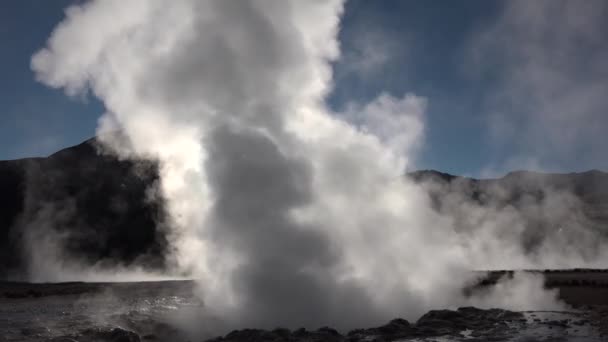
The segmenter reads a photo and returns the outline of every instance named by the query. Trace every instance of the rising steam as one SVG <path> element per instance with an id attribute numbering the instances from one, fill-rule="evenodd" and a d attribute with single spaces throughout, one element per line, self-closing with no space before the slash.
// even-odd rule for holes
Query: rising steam
<path id="1" fill-rule="evenodd" d="M 515 237 L 490 229 L 473 237 L 456 232 L 453 217 L 432 210 L 426 190 L 402 177 L 423 137 L 426 99 L 409 93 L 400 98 L 384 94 L 368 104 L 351 105 L 345 113 L 332 113 L 323 102 L 332 86 L 331 62 L 340 57 L 337 35 L 343 1 L 288 1 L 106 0 L 70 7 L 48 41 L 48 46 L 33 57 L 32 66 L 41 82 L 74 95 L 90 92 L 103 102 L 107 111 L 99 121 L 98 133 L 105 144 L 121 157 L 149 157 L 161 161 L 161 195 L 167 199 L 170 234 L 174 272 L 199 278 L 203 300 L 212 314 L 242 326 L 366 326 L 399 316 L 413 318 L 430 308 L 465 304 L 460 288 L 471 279 L 470 267 L 483 267 L 483 260 L 503 263 L 526 258 Z M 537 305 L 552 305 L 555 298 L 529 295 L 541 288 L 539 281 L 518 278 L 515 287 L 529 294 L 519 299 L 503 287 L 496 291 L 499 300 L 477 298 L 475 303 L 517 304 L 533 297 L 546 299 Z M 128 139 L 116 142 L 108 132 L 121 130 Z M 501 218 L 476 214 L 486 226 Z"/>

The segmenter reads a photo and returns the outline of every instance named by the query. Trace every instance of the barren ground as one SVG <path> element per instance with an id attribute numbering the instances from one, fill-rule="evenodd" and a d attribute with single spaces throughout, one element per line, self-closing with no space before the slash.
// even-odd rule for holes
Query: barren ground
<path id="1" fill-rule="evenodd" d="M 202 303 L 193 295 L 194 281 L 165 281 L 159 282 L 109 283 L 84 283 L 78 282 L 54 284 L 0 283 L 0 341 L 81 341 L 202 341 L 210 337 L 195 336 L 213 325 L 213 321 L 191 322 L 203 309 Z M 380 327 L 359 329 L 348 332 L 339 332 L 329 327 L 322 327 L 317 330 L 298 330 L 276 329 L 271 331 L 251 329 L 234 331 L 222 337 L 215 337 L 216 341 L 439 341 L 608 341 L 608 272 L 601 270 L 555 270 L 543 271 L 547 286 L 558 288 L 561 296 L 573 308 L 564 312 L 514 312 L 498 309 L 484 310 L 473 308 L 430 311 L 415 322 L 396 319 Z M 494 271 L 479 286 L 491 286 L 494 281 L 510 271 Z M 193 326 L 201 329 L 193 332 Z"/>

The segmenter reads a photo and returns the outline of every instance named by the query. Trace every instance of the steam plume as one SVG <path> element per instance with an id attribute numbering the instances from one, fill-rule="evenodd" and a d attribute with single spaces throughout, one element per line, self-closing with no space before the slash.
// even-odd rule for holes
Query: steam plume
<path id="1" fill-rule="evenodd" d="M 464 304 L 460 289 L 471 278 L 470 267 L 487 258 L 508 262 L 510 257 L 526 258 L 515 237 L 490 231 L 476 240 L 456 232 L 452 216 L 443 216 L 432 209 L 425 190 L 402 177 L 423 137 L 425 99 L 409 93 L 400 98 L 383 94 L 369 104 L 355 104 L 345 113 L 332 113 L 323 102 L 332 85 L 330 62 L 339 58 L 337 31 L 343 5 L 341 1 L 284 1 L 106 0 L 70 7 L 48 41 L 48 46 L 33 57 L 32 66 L 41 82 L 72 95 L 90 92 L 104 103 L 108 112 L 100 119 L 98 133 L 102 139 L 118 128 L 129 138 L 125 141 L 104 140 L 107 146 L 122 157 L 140 156 L 158 159 L 161 164 L 161 193 L 168 201 L 168 220 L 173 248 L 172 259 L 176 272 L 201 278 L 202 295 L 207 308 L 214 314 L 240 326 L 317 326 L 330 324 L 341 328 L 378 323 L 397 316 L 413 318 L 430 308 Z M 520 280 L 517 287 L 540 290 L 538 283 Z M 553 304 L 552 296 L 544 304 Z"/>

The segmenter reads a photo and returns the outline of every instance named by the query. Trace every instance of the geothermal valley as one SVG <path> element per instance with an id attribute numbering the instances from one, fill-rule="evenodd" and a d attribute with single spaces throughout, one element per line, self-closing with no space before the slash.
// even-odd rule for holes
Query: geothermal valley
<path id="1" fill-rule="evenodd" d="M 483 309 L 470 306 L 442 308 L 436 307 L 409 321 L 399 317 L 371 326 L 361 326 L 338 329 L 329 325 L 317 326 L 254 326 L 228 327 L 220 318 L 207 311 L 200 294 L 200 287 L 195 280 L 172 280 L 160 276 L 166 268 L 166 236 L 153 218 L 161 215 L 163 202 L 143 202 L 144 189 L 157 178 L 155 163 L 147 161 L 121 161 L 98 152 L 97 140 L 93 139 L 43 158 L 0 162 L 0 183 L 3 203 L 23 203 L 0 213 L 0 220 L 12 229 L 3 231 L 2 250 L 4 255 L 1 267 L 7 277 L 0 285 L 0 334 L 2 341 L 344 341 L 602 341 L 608 339 L 608 270 L 598 268 L 584 269 L 535 269 L 472 271 L 474 282 L 460 289 L 464 296 L 479 296 L 521 274 L 528 274 L 542 279 L 543 286 L 554 293 L 563 306 L 553 310 L 509 310 L 482 305 Z M 597 171 L 577 174 L 545 174 L 518 172 L 499 179 L 481 180 L 457 177 L 432 171 L 421 171 L 405 175 L 427 186 L 438 210 L 455 191 L 459 197 L 482 199 L 489 205 L 504 201 L 517 208 L 522 198 L 540 203 L 545 193 L 567 190 L 579 199 L 584 217 L 598 227 L 606 223 L 606 213 L 602 210 L 608 198 L 608 174 Z M 73 247 L 62 258 L 81 260 L 80 271 L 49 264 L 31 265 L 29 260 L 21 258 L 27 237 L 28 219 L 38 222 L 30 206 L 52 202 L 58 212 L 69 212 L 59 218 L 69 230 L 71 220 L 80 220 L 81 225 L 91 229 L 70 233 L 62 243 Z M 538 231 L 560 223 L 546 217 L 546 222 L 530 219 L 527 229 Z M 111 216 L 115 223 L 102 235 L 94 233 L 104 216 Z M 27 283 L 33 267 L 47 267 L 47 273 L 37 272 L 46 276 Z M 502 198 L 489 198 L 490 189 L 499 186 L 503 189 Z M 112 202 L 137 204 L 124 207 L 106 207 Z M 47 226 L 50 234 L 56 234 L 57 227 Z M 289 309 L 291 303 L 286 301 L 280 304 Z M 42 184 L 38 189 L 24 184 Z M 70 202 L 73 197 L 80 198 L 78 203 Z M 104 277 L 121 281 L 101 281 Z M 147 281 L 136 281 L 139 277 L 148 277 Z M 27 202 L 34 195 L 38 202 Z M 533 249 L 535 240 L 526 243 Z M 51 248 L 41 243 L 38 248 Z M 77 281 L 79 276 L 90 280 Z M 66 210 L 75 204 L 76 210 Z M 114 182 L 119 176 L 121 184 Z"/>
<path id="2" fill-rule="evenodd" d="M 0 9 L 0 342 L 363 342 L 608 341 L 608 10 L 607 0 L 478 0 L 456 1 L 395 0 L 1 0 Z"/>

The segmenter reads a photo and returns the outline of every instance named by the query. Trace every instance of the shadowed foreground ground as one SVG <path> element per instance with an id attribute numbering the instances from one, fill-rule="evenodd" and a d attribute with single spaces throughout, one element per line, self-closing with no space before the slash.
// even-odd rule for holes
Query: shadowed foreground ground
<path id="1" fill-rule="evenodd" d="M 205 308 L 193 293 L 196 287 L 193 281 L 136 282 L 132 283 L 71 283 L 49 284 L 0 283 L 0 341 L 53 341 L 57 342 L 126 341 L 233 341 L 420 341 L 608 341 L 608 272 L 597 270 L 543 270 L 547 286 L 559 288 L 561 297 L 573 308 L 564 312 L 515 312 L 498 309 L 483 310 L 470 307 L 453 310 L 435 310 L 429 312 L 413 323 L 399 318 L 378 327 L 357 329 L 349 332 L 339 332 L 328 326 L 313 330 L 300 329 L 292 330 L 278 328 L 273 330 L 244 329 L 231 332 L 221 337 L 211 338 L 217 321 L 203 313 Z M 478 287 L 492 286 L 501 276 L 509 276 L 509 271 L 494 271 Z"/>

